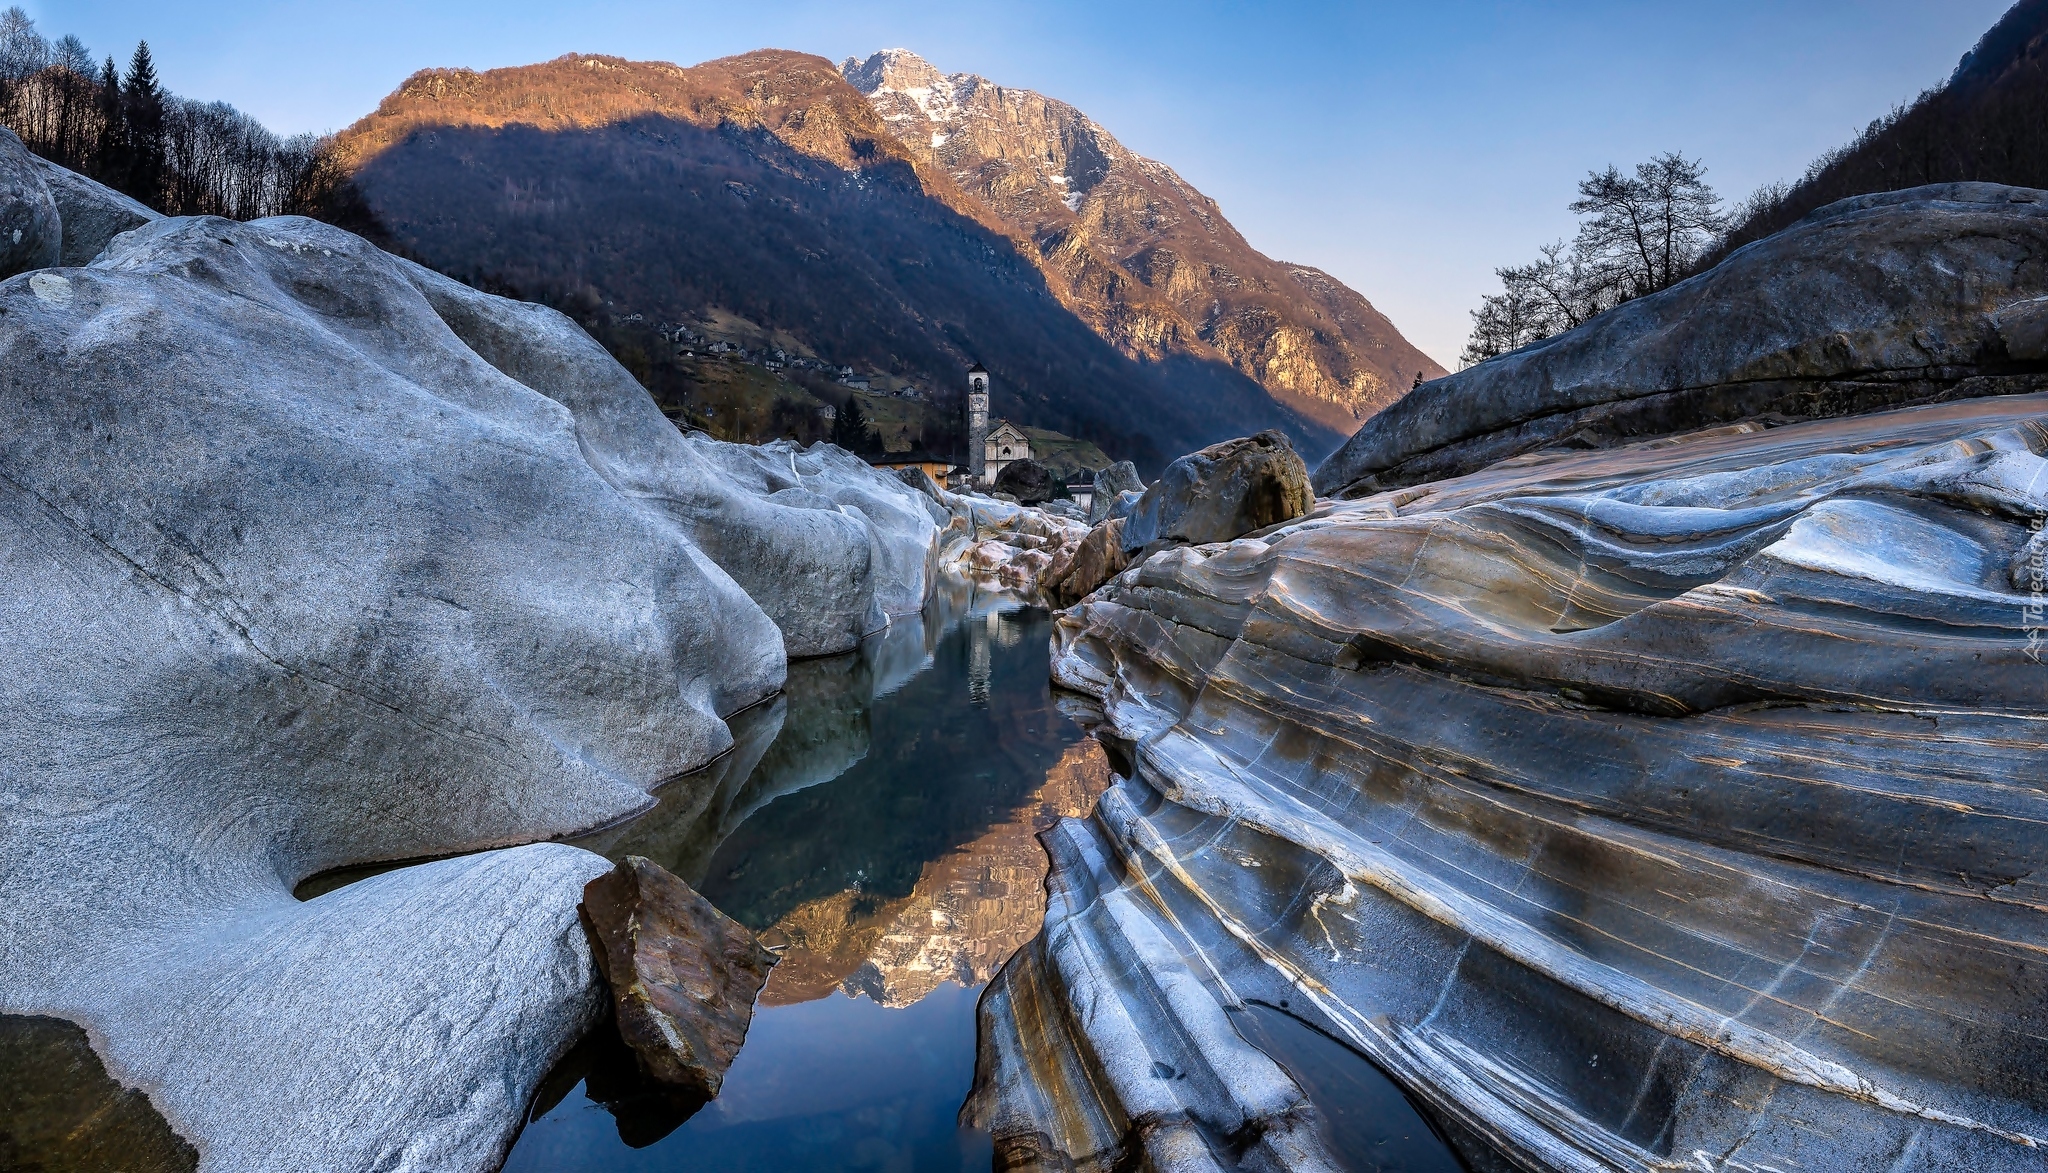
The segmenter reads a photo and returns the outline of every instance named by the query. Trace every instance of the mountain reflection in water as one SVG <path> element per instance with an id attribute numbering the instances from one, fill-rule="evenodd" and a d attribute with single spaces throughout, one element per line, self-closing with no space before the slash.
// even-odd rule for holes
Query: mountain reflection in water
<path id="1" fill-rule="evenodd" d="M 954 1118 L 973 1078 L 977 989 L 1043 922 L 1045 857 L 1034 836 L 1061 816 L 1086 814 L 1110 779 L 1101 748 L 1055 707 L 1048 685 L 1049 616 L 955 583 L 923 621 L 902 622 L 854 655 L 793 663 L 783 697 L 734 718 L 735 750 L 707 769 L 662 787 L 655 810 L 579 843 L 608 856 L 648 855 L 783 951 L 720 1097 L 698 1111 L 650 1099 L 622 1069 L 631 1060 L 600 1032 L 551 1077 L 508 1161 L 507 1170 L 988 1169 L 992 1152 L 987 1136 L 959 1129 Z"/>

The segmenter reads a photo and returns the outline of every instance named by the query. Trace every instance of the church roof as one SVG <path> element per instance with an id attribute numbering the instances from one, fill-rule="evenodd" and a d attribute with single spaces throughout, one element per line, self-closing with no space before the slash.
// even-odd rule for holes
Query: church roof
<path id="1" fill-rule="evenodd" d="M 982 364 L 977 361 L 968 369 L 968 375 L 980 374 L 985 375 L 989 373 Z"/>

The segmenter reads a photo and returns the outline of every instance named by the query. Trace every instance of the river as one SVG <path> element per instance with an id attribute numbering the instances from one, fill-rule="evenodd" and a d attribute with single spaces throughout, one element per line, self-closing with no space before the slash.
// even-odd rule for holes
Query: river
<path id="1" fill-rule="evenodd" d="M 1049 615 L 956 582 L 924 622 L 901 623 L 854 655 L 794 663 L 782 698 L 735 718 L 736 749 L 709 768 L 658 790 L 659 807 L 637 820 L 578 842 L 607 856 L 646 855 L 683 878 L 782 953 L 718 1099 L 681 1105 L 643 1086 L 608 1024 L 567 1058 L 545 1084 L 506 1165 L 507 1171 L 989 1170 L 990 1138 L 956 1122 L 974 1075 L 976 998 L 992 973 L 1042 926 L 1046 861 L 1035 835 L 1061 816 L 1084 816 L 1111 779 L 1105 751 L 1063 710 L 1048 686 Z M 1319 1099 L 1333 1144 L 1357 1170 L 1455 1170 L 1446 1150 L 1395 1087 L 1350 1051 L 1275 1012 L 1278 1023 L 1245 1024 Z"/>

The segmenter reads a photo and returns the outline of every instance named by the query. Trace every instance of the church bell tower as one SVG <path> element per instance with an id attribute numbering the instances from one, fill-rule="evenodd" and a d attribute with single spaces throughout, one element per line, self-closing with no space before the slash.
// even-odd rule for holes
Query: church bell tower
<path id="1" fill-rule="evenodd" d="M 966 399 L 967 465 L 971 485 L 980 485 L 985 477 L 986 442 L 989 420 L 989 372 L 977 361 L 967 372 L 968 388 Z"/>

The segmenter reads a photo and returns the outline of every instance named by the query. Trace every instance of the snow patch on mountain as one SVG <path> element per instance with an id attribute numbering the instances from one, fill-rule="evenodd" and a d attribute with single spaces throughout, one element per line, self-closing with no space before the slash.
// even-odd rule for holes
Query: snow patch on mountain
<path id="1" fill-rule="evenodd" d="M 842 76 L 881 109 L 886 95 L 897 95 L 930 121 L 940 123 L 950 122 L 960 110 L 956 87 L 961 80 L 980 81 L 970 75 L 947 76 L 921 57 L 905 48 L 879 50 L 863 61 L 849 56 L 839 66 Z M 884 111 L 885 119 L 898 120 L 912 116 L 900 103 L 888 103 L 895 108 Z"/>

